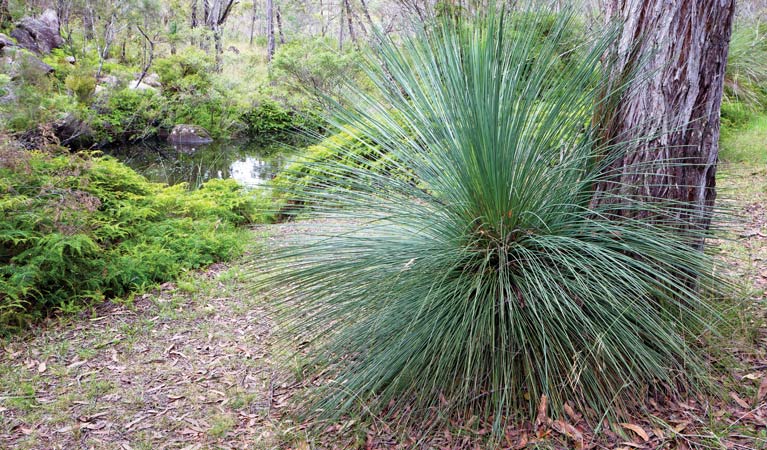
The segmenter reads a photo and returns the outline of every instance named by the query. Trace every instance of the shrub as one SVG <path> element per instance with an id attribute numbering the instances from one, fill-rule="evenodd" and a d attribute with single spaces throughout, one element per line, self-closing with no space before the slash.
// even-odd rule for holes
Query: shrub
<path id="1" fill-rule="evenodd" d="M 93 74 L 86 71 L 82 71 L 78 72 L 75 72 L 68 75 L 65 80 L 65 85 L 75 96 L 80 103 L 85 104 L 89 103 L 95 91 L 96 85 L 96 80 Z"/>
<path id="2" fill-rule="evenodd" d="M 307 93 L 313 96 L 322 104 L 326 104 L 325 96 L 338 96 L 338 89 L 346 80 L 354 78 L 357 74 L 357 53 L 348 51 L 341 53 L 335 50 L 331 41 L 326 39 L 310 39 L 293 41 L 279 47 L 273 58 L 270 69 L 270 79 L 294 95 Z"/>
<path id="3" fill-rule="evenodd" d="M 479 416 L 492 422 L 496 437 L 509 419 L 534 418 L 542 398 L 547 398 L 549 417 L 563 417 L 566 402 L 595 424 L 604 416 L 613 419 L 641 409 L 649 388 L 672 395 L 700 389 L 705 362 L 689 342 L 715 315 L 694 284 L 708 288 L 715 285 L 708 256 L 688 246 L 671 221 L 664 220 L 676 206 L 663 201 L 635 202 L 622 198 L 606 198 L 592 206 L 596 185 L 607 177 L 609 164 L 631 150 L 630 145 L 605 147 L 589 120 L 602 106 L 614 104 L 602 96 L 606 82 L 600 60 L 611 41 L 611 35 L 592 42 L 587 53 L 559 68 L 560 45 L 571 21 L 563 15 L 550 27 L 545 18 L 532 13 L 527 21 L 513 23 L 519 36 L 536 36 L 547 26 L 546 40 L 508 39 L 500 18 L 478 19 L 472 28 L 450 21 L 403 39 L 401 45 L 382 43 L 379 56 L 390 68 L 386 75 L 375 60 L 366 65 L 376 93 L 359 95 L 331 121 L 339 132 L 346 132 L 355 144 L 339 141 L 332 150 L 339 155 L 317 163 L 315 183 L 288 190 L 288 200 L 310 205 L 301 212 L 318 219 L 305 234 L 288 236 L 260 263 L 268 272 L 257 284 L 271 289 L 283 311 L 285 330 L 315 358 L 304 370 L 325 382 L 305 409 L 329 420 L 364 411 L 399 421 Z M 396 169 L 412 175 L 415 182 L 357 164 L 356 145 L 368 148 L 373 141 Z"/>
<path id="4" fill-rule="evenodd" d="M 213 69 L 213 64 L 209 56 L 204 52 L 195 48 L 188 48 L 183 51 L 169 57 L 158 59 L 154 66 L 159 76 L 164 89 L 170 91 L 201 92 L 207 91 L 210 86 L 210 74 Z"/>
<path id="5" fill-rule="evenodd" d="M 141 139 L 155 134 L 158 128 L 166 118 L 169 107 L 163 96 L 153 91 L 147 91 L 124 89 L 112 93 L 96 102 L 95 107 L 98 113 L 93 119 L 93 127 L 97 137 L 101 142 L 110 143 L 116 141 L 132 141 Z"/>
<path id="6" fill-rule="evenodd" d="M 262 200 L 248 194 L 233 180 L 208 181 L 200 190 L 189 191 L 182 185 L 170 187 L 151 183 L 115 159 L 94 157 L 84 154 L 58 156 L 37 152 L 25 152 L 6 144 L 0 148 L 0 329 L 9 330 L 36 319 L 53 310 L 76 310 L 108 297 L 120 296 L 156 283 L 171 280 L 183 271 L 233 257 L 243 249 L 243 231 L 239 226 L 267 218 L 258 214 Z"/>

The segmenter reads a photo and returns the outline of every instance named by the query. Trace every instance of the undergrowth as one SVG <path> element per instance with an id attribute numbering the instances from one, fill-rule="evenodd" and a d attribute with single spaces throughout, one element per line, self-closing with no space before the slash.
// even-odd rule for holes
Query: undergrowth
<path id="1" fill-rule="evenodd" d="M 118 296 L 172 279 L 186 270 L 200 267 L 238 255 L 243 249 L 244 225 L 267 220 L 259 211 L 259 198 L 247 193 L 233 180 L 210 180 L 198 190 L 188 191 L 184 185 L 168 186 L 150 182 L 113 158 L 84 153 L 27 152 L 7 143 L 0 146 L 0 333 L 9 332 L 55 311 L 74 312 L 109 297 Z"/>

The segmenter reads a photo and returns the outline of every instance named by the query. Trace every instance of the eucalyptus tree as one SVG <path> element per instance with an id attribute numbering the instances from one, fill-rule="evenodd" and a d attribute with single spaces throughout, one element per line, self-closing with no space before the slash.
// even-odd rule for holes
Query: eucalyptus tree
<path id="1" fill-rule="evenodd" d="M 706 229 L 709 225 L 716 195 L 715 188 L 722 92 L 735 6 L 735 0 L 607 0 L 607 17 L 621 24 L 621 31 L 612 52 L 615 63 L 612 83 L 622 83 L 627 73 L 639 70 L 628 95 L 621 99 L 614 113 L 604 125 L 605 139 L 612 140 L 636 141 L 637 150 L 614 162 L 612 168 L 617 174 L 599 185 L 599 192 L 618 192 L 625 196 L 638 198 L 672 200 L 680 203 L 672 215 L 680 221 L 680 232 L 695 228 Z M 704 243 L 699 234 L 691 243 L 699 248 Z M 647 166 L 648 170 L 636 170 L 636 166 Z"/>
<path id="2" fill-rule="evenodd" d="M 230 14 L 235 3 L 235 0 L 203 0 L 204 18 L 204 22 L 206 26 L 212 33 L 214 42 L 215 62 L 215 68 L 217 72 L 221 70 L 223 50 L 222 38 L 223 26 Z"/>

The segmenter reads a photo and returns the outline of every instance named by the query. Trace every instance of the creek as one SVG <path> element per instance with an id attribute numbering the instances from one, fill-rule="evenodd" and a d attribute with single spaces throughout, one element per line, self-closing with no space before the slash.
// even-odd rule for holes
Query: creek
<path id="1" fill-rule="evenodd" d="M 215 141 L 209 144 L 193 146 L 173 145 L 160 140 L 143 142 L 106 149 L 104 153 L 115 157 L 150 180 L 173 185 L 184 182 L 192 189 L 198 188 L 205 181 L 216 178 L 223 179 L 232 178 L 248 188 L 258 187 L 273 178 L 285 165 L 294 152 L 285 146 L 275 145 L 265 145 L 261 142 L 249 141 Z"/>

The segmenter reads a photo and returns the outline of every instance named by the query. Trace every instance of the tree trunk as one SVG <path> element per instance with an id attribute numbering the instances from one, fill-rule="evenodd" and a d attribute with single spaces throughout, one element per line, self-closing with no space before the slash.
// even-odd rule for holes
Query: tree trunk
<path id="1" fill-rule="evenodd" d="M 274 55 L 275 49 L 273 10 L 273 0 L 266 0 L 266 10 L 267 32 L 267 61 L 270 63 Z"/>
<path id="2" fill-rule="evenodd" d="M 319 13 L 320 19 L 321 35 L 324 39 L 327 33 L 327 23 L 325 19 L 324 9 L 323 2 L 324 1 L 320 0 L 319 5 Z"/>
<path id="3" fill-rule="evenodd" d="M 632 150 L 611 166 L 617 172 L 613 180 L 598 185 L 594 203 L 606 202 L 602 193 L 618 194 L 635 199 L 660 199 L 680 202 L 681 207 L 674 213 L 683 230 L 708 230 L 716 194 L 715 185 L 723 80 L 734 12 L 734 0 L 608 0 L 607 15 L 623 24 L 614 54 L 616 64 L 612 73 L 616 83 L 627 73 L 637 69 L 635 81 L 618 104 L 617 112 L 605 123 L 605 137 L 613 141 L 632 142 Z M 696 238 L 692 245 L 702 249 L 703 242 Z"/>
<path id="4" fill-rule="evenodd" d="M 371 33 L 375 34 L 375 29 L 376 31 L 375 25 L 370 15 L 368 7 L 365 0 L 360 0 L 361 7 L 371 32 Z"/>
<path id="5" fill-rule="evenodd" d="M 275 15 L 278 31 L 279 41 L 281 45 L 285 45 L 285 40 L 283 32 L 281 16 L 281 13 L 279 5 L 276 8 Z"/>
<path id="6" fill-rule="evenodd" d="M 222 31 L 220 25 L 216 25 L 212 27 L 213 31 L 214 47 L 215 56 L 214 54 L 215 70 L 217 72 L 221 72 L 222 68 L 223 60 L 222 62 L 223 54 Z"/>
<path id="7" fill-rule="evenodd" d="M 257 10 L 258 0 L 254 0 L 253 3 L 252 14 L 251 18 L 250 31 L 249 40 L 249 44 L 252 48 L 254 41 L 255 27 L 257 15 Z"/>
<path id="8" fill-rule="evenodd" d="M 349 35 L 351 39 L 355 46 L 357 46 L 357 42 L 356 35 L 353 24 L 353 17 L 351 7 L 348 0 L 343 0 L 344 7 L 347 20 L 348 23 Z"/>
<path id="9" fill-rule="evenodd" d="M 194 30 L 196 29 L 198 25 L 197 10 L 198 0 L 192 0 L 191 7 L 191 25 L 190 27 L 192 31 L 190 42 L 193 47 L 195 44 Z"/>
<path id="10" fill-rule="evenodd" d="M 338 43 L 339 51 L 343 50 L 344 35 L 345 23 L 344 24 L 345 10 L 343 0 L 341 0 L 340 4 L 339 23 L 339 30 Z"/>
<path id="11" fill-rule="evenodd" d="M 154 57 L 154 42 L 146 33 L 142 28 L 137 26 L 137 28 L 141 34 L 148 43 L 149 47 L 149 51 L 148 62 L 144 66 L 140 75 L 136 83 L 135 88 L 138 88 L 143 80 L 147 74 L 152 64 Z"/>

